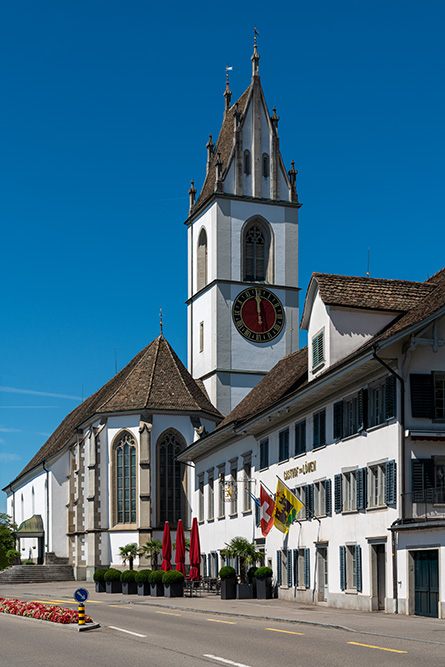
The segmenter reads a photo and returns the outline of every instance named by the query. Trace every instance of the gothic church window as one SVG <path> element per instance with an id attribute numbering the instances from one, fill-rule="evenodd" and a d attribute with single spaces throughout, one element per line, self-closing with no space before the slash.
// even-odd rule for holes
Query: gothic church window
<path id="1" fill-rule="evenodd" d="M 268 228 L 260 220 L 255 220 L 246 226 L 243 236 L 243 255 L 244 259 L 243 280 L 253 282 L 263 282 L 265 281 L 272 282 L 270 274 L 271 272 L 269 265 L 270 249 L 270 234 Z"/>
<path id="2" fill-rule="evenodd" d="M 178 519 L 183 518 L 182 513 L 185 505 L 184 488 L 184 469 L 176 457 L 185 447 L 185 443 L 179 433 L 173 430 L 169 430 L 160 436 L 157 446 L 158 476 L 158 508 L 159 524 L 162 525 L 168 520 L 171 526 L 177 524 Z"/>
<path id="3" fill-rule="evenodd" d="M 251 173 L 251 155 L 249 150 L 245 150 L 244 153 L 244 162 L 243 169 L 245 174 L 248 175 Z"/>
<path id="4" fill-rule="evenodd" d="M 262 174 L 265 178 L 269 177 L 270 173 L 269 160 L 269 156 L 267 153 L 263 153 L 262 158 Z"/>
<path id="5" fill-rule="evenodd" d="M 197 258 L 197 290 L 204 288 L 208 281 L 208 271 L 207 267 L 208 263 L 207 235 L 205 229 L 202 229 L 200 233 L 198 241 Z"/>
<path id="6" fill-rule="evenodd" d="M 115 441 L 113 455 L 115 471 L 114 479 L 115 481 L 115 521 L 118 523 L 136 523 L 136 442 L 134 437 L 129 431 L 124 431 L 118 435 Z"/>

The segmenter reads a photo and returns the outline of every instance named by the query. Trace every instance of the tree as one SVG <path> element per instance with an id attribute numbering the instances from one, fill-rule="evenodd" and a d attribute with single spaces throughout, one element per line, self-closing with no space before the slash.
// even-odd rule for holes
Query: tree
<path id="1" fill-rule="evenodd" d="M 151 558 L 151 565 L 153 570 L 157 570 L 158 566 L 158 556 L 162 549 L 162 542 L 159 540 L 151 540 L 141 547 L 141 551 L 146 559 Z"/>
<path id="2" fill-rule="evenodd" d="M 14 532 L 17 528 L 16 524 L 13 523 L 12 518 L 5 513 L 0 513 L 0 571 L 10 564 L 10 559 L 6 556 L 6 552 L 11 551 L 15 549 L 15 537 Z"/>
<path id="3" fill-rule="evenodd" d="M 225 557 L 235 558 L 239 558 L 240 574 L 241 582 L 245 583 L 246 579 L 246 567 L 262 561 L 264 558 L 264 552 L 258 551 L 254 542 L 250 542 L 245 538 L 239 536 L 234 538 L 228 543 L 226 543 L 226 547 L 221 550 L 221 555 Z"/>
<path id="4" fill-rule="evenodd" d="M 119 548 L 120 550 L 120 556 L 124 564 L 128 561 L 130 570 L 133 570 L 133 565 L 134 559 L 141 553 L 139 546 L 135 543 L 131 543 Z"/>

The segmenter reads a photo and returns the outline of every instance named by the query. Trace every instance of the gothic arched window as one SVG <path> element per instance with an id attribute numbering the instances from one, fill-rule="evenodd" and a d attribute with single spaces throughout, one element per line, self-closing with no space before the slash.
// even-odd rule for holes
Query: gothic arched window
<path id="1" fill-rule="evenodd" d="M 117 435 L 114 445 L 113 452 L 115 473 L 114 477 L 115 485 L 115 523 L 136 523 L 136 456 L 137 450 L 135 437 L 129 432 L 125 431 Z"/>
<path id="2" fill-rule="evenodd" d="M 270 233 L 268 227 L 259 220 L 254 220 L 245 227 L 243 235 L 243 280 L 252 282 L 257 281 L 267 281 L 272 282 L 271 271 L 269 264 L 270 250 Z"/>
<path id="3" fill-rule="evenodd" d="M 186 518 L 182 516 L 185 505 L 184 482 L 184 469 L 176 457 L 185 447 L 185 443 L 179 433 L 173 430 L 168 430 L 160 436 L 157 445 L 158 477 L 158 508 L 159 524 L 162 525 L 165 521 L 169 521 L 170 526 L 177 524 L 179 518 Z"/>
<path id="4" fill-rule="evenodd" d="M 262 173 L 263 177 L 269 177 L 270 170 L 269 165 L 269 156 L 267 153 L 263 153 L 262 158 Z"/>
<path id="5" fill-rule="evenodd" d="M 243 170 L 246 175 L 250 174 L 251 172 L 251 156 L 250 151 L 246 149 L 244 152 L 244 165 Z"/>
<path id="6" fill-rule="evenodd" d="M 203 288 L 207 283 L 208 279 L 207 274 L 207 235 L 205 229 L 203 228 L 200 233 L 198 241 L 197 256 L 197 289 L 199 290 Z"/>

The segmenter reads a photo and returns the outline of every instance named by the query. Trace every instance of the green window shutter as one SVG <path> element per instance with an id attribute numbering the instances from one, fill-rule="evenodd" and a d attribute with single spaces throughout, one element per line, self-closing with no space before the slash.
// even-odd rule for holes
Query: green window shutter
<path id="1" fill-rule="evenodd" d="M 367 468 L 361 468 L 356 471 L 356 502 L 358 510 L 365 510 L 367 503 L 366 501 L 367 497 Z"/>
<path id="2" fill-rule="evenodd" d="M 343 400 L 338 402 L 334 403 L 333 410 L 334 410 L 333 425 L 333 436 L 334 440 L 338 440 L 342 438 L 343 430 Z"/>
<path id="3" fill-rule="evenodd" d="M 326 443 L 326 413 L 324 409 L 320 414 L 320 440 L 319 445 L 325 445 Z"/>
<path id="4" fill-rule="evenodd" d="M 342 513 L 342 474 L 338 474 L 334 476 L 334 507 L 335 513 Z"/>
<path id="5" fill-rule="evenodd" d="M 412 461 L 412 480 L 413 502 L 434 502 L 434 459 L 416 459 Z"/>
<path id="6" fill-rule="evenodd" d="M 295 587 L 298 586 L 298 549 L 294 549 L 293 552 L 293 565 L 294 585 Z"/>
<path id="7" fill-rule="evenodd" d="M 311 519 L 314 515 L 313 511 L 314 505 L 314 484 L 309 484 L 304 487 L 305 493 L 305 519 Z"/>
<path id="8" fill-rule="evenodd" d="M 324 332 L 322 331 L 313 338 L 312 343 L 312 356 L 313 354 L 312 365 L 314 369 L 324 361 Z"/>
<path id="9" fill-rule="evenodd" d="M 358 391 L 357 400 L 357 431 L 359 432 L 363 430 L 364 426 L 364 415 L 363 394 L 363 390 Z"/>
<path id="10" fill-rule="evenodd" d="M 425 418 L 432 419 L 434 416 L 434 399 L 433 378 L 432 374 L 410 374 L 411 409 L 412 409 L 412 418 Z"/>
<path id="11" fill-rule="evenodd" d="M 276 560 L 277 570 L 277 585 L 281 587 L 282 579 L 281 558 L 281 550 L 277 550 L 276 554 L 277 562 Z"/>
<path id="12" fill-rule="evenodd" d="M 356 590 L 361 593 L 362 590 L 362 566 L 361 549 L 360 545 L 355 545 L 355 551 L 356 573 Z"/>
<path id="13" fill-rule="evenodd" d="M 395 460 L 391 460 L 386 463 L 386 472 L 385 495 L 385 504 L 392 504 L 396 503 L 396 465 Z"/>
<path id="14" fill-rule="evenodd" d="M 395 376 L 391 375 L 386 378 L 385 385 L 385 419 L 390 419 L 396 417 L 397 405 L 397 391 L 396 380 Z"/>
<path id="15" fill-rule="evenodd" d="M 292 587 L 292 550 L 288 548 L 287 553 L 287 581 L 288 587 Z"/>
<path id="16" fill-rule="evenodd" d="M 332 512 L 332 486 L 331 479 L 326 479 L 325 484 L 325 513 L 327 516 L 331 516 Z"/>
<path id="17" fill-rule="evenodd" d="M 304 584 L 306 588 L 310 588 L 310 549 L 305 547 L 304 552 Z"/>
<path id="18" fill-rule="evenodd" d="M 306 421 L 304 420 L 296 424 L 295 429 L 295 455 L 303 453 L 306 451 Z"/>
<path id="19" fill-rule="evenodd" d="M 317 413 L 313 415 L 313 446 L 315 447 L 319 446 L 320 434 L 319 429 L 320 431 L 319 414 L 320 413 Z"/>
<path id="20" fill-rule="evenodd" d="M 339 555 L 340 577 L 340 587 L 343 592 L 346 588 L 346 546 L 339 546 Z"/>

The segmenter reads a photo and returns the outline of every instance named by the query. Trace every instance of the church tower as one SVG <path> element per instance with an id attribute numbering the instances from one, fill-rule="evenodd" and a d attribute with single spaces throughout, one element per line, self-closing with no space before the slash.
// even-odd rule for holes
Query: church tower
<path id="1" fill-rule="evenodd" d="M 224 414 L 228 414 L 282 357 L 298 349 L 299 312 L 298 305 L 298 203 L 294 162 L 290 171 L 286 171 L 280 152 L 276 109 L 269 113 L 259 77 L 259 56 L 255 36 L 251 84 L 233 105 L 227 72 L 224 119 L 215 145 L 210 134 L 207 146 L 207 169 L 203 187 L 197 199 L 193 180 L 189 192 L 188 247 L 188 368 L 194 378 L 202 380 L 213 404 Z"/>

